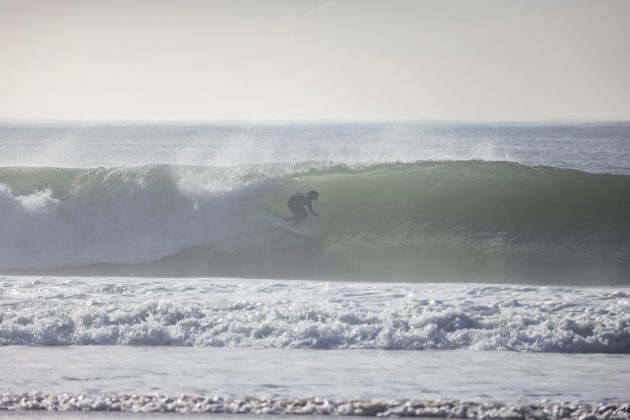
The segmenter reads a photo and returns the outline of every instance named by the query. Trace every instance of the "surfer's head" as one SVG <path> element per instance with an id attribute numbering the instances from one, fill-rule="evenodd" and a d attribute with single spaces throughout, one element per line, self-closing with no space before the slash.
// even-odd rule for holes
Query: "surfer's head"
<path id="1" fill-rule="evenodd" d="M 319 195 L 318 191 L 312 190 L 308 192 L 307 197 L 312 200 L 315 201 L 318 199 Z"/>

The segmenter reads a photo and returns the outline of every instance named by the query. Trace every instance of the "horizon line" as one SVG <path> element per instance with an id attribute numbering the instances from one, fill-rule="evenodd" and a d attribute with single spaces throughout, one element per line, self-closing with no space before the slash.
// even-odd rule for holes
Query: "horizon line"
<path id="1" fill-rule="evenodd" d="M 559 118 L 524 120 L 487 120 L 431 119 L 375 119 L 371 120 L 355 119 L 331 119 L 327 118 L 317 119 L 193 119 L 160 120 L 146 119 L 89 119 L 83 120 L 43 118 L 32 119 L 28 118 L 6 118 L 0 117 L 0 124 L 33 125 L 87 125 L 91 126 L 106 125 L 231 125 L 294 125 L 298 124 L 309 125 L 344 124 L 407 124 L 484 125 L 492 124 L 496 125 L 575 124 L 619 124 L 630 123 L 630 119 L 585 119 Z"/>

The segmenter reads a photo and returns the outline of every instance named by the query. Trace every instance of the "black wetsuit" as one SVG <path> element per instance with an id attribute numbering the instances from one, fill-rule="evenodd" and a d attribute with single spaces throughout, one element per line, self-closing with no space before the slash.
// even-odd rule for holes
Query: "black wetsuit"
<path id="1" fill-rule="evenodd" d="M 311 214 L 316 215 L 312 207 L 312 202 L 313 200 L 301 193 L 296 193 L 290 197 L 287 204 L 289 208 L 296 218 L 301 219 L 305 218 L 308 214 L 305 205 L 307 207 Z"/>

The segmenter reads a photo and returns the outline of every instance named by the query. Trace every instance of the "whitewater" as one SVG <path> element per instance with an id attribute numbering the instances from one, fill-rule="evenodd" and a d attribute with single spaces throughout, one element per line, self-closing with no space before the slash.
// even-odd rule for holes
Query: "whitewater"
<path id="1" fill-rule="evenodd" d="M 0 411 L 22 410 L 345 415 L 488 418 L 629 418 L 630 286 L 630 123 L 463 124 L 459 123 L 78 124 L 2 122 L 0 126 Z M 285 204 L 292 193 L 319 190 L 318 215 L 303 221 L 308 237 L 286 228 L 278 219 L 289 214 Z"/>

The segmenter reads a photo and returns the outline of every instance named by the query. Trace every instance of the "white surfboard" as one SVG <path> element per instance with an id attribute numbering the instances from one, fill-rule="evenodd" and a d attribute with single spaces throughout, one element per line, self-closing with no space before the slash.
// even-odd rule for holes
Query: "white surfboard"
<path id="1" fill-rule="evenodd" d="M 307 226 L 301 225 L 296 225 L 291 221 L 286 221 L 282 218 L 278 216 L 274 215 L 269 215 L 264 219 L 273 225 L 287 230 L 303 236 L 317 236 L 317 233 L 315 232 Z"/>

